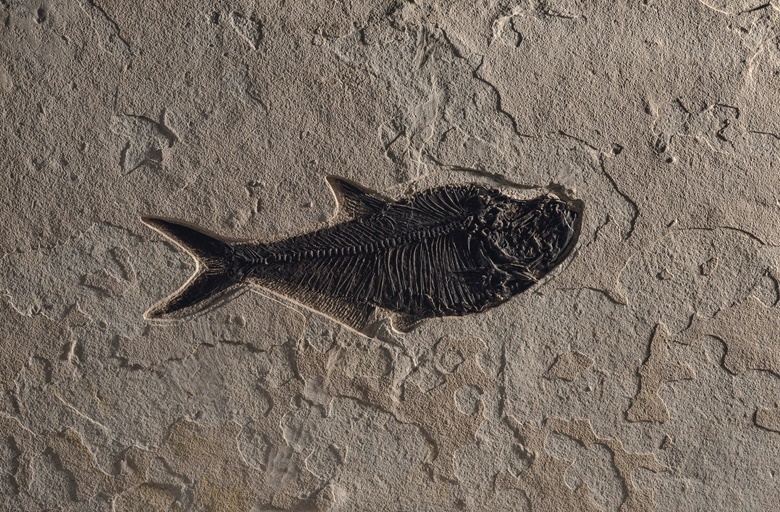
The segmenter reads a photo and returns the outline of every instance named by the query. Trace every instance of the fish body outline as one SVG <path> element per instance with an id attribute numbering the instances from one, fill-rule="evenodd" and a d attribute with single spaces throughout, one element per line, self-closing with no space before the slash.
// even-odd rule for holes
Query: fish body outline
<path id="1" fill-rule="evenodd" d="M 582 201 L 563 200 L 548 194 L 528 200 L 514 199 L 493 188 L 474 183 L 440 186 L 394 200 L 338 176 L 326 178 L 338 202 L 337 223 L 311 232 L 272 242 L 227 239 L 185 222 L 157 217 L 141 217 L 143 222 L 169 238 L 192 255 L 198 264 L 195 273 L 180 289 L 145 312 L 146 319 L 177 319 L 201 312 L 229 298 L 231 292 L 251 283 L 326 315 L 365 335 L 372 335 L 382 318 L 391 315 L 394 329 L 405 333 L 427 318 L 475 314 L 498 305 L 525 291 L 569 256 L 576 243 L 582 220 Z"/>

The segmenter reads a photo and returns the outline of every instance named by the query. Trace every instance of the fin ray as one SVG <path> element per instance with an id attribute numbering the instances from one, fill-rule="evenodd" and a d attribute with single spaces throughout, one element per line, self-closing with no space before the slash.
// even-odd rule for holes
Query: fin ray
<path id="1" fill-rule="evenodd" d="M 378 321 L 376 317 L 377 307 L 371 304 L 350 302 L 301 286 L 267 278 L 252 278 L 258 285 L 287 299 L 300 304 L 318 313 L 323 314 L 335 320 L 364 335 L 372 336 L 373 328 Z"/>
<path id="2" fill-rule="evenodd" d="M 246 275 L 235 255 L 234 246 L 225 240 L 181 222 L 157 217 L 141 217 L 143 222 L 167 237 L 191 254 L 196 259 L 198 267 L 194 275 L 178 290 L 149 309 L 144 316 L 149 319 L 157 319 L 180 318 L 206 309 L 224 301 L 227 292 L 238 287 Z"/>
<path id="3" fill-rule="evenodd" d="M 339 213 L 345 213 L 350 217 L 357 217 L 379 213 L 389 204 L 394 202 L 376 192 L 361 186 L 349 180 L 336 176 L 330 176 L 326 178 L 337 199 L 339 206 Z"/>
<path id="4" fill-rule="evenodd" d="M 229 275 L 219 272 L 204 271 L 196 275 L 184 284 L 180 289 L 164 299 L 148 310 L 145 315 L 148 319 L 174 319 L 181 318 L 204 311 L 224 302 L 228 299 L 229 292 L 234 290 L 240 283 L 230 279 Z"/>

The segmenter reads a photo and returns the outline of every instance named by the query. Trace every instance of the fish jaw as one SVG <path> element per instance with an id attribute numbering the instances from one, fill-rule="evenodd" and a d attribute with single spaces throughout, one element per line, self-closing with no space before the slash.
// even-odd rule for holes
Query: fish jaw
<path id="1" fill-rule="evenodd" d="M 545 213 L 544 217 L 548 222 L 550 226 L 547 231 L 552 249 L 548 255 L 546 263 L 538 269 L 546 274 L 565 260 L 576 246 L 582 223 L 583 202 L 579 201 L 564 201 L 554 198 L 543 207 Z"/>
<path id="2" fill-rule="evenodd" d="M 571 252 L 576 244 L 581 225 L 583 206 L 581 201 L 566 201 L 547 195 L 528 201 L 517 201 L 514 217 L 505 222 L 499 232 L 498 237 L 503 239 L 504 251 L 514 265 L 525 267 L 530 275 L 540 278 L 561 263 Z"/>

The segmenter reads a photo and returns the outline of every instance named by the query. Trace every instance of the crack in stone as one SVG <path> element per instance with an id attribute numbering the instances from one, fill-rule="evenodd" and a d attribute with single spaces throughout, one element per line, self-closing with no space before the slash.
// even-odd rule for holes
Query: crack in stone
<path id="1" fill-rule="evenodd" d="M 558 135 L 571 139 L 583 145 L 596 155 L 599 165 L 600 171 L 608 181 L 616 193 L 624 199 L 632 209 L 632 215 L 629 223 L 629 227 L 626 233 L 623 237 L 624 241 L 629 239 L 633 236 L 638 219 L 640 215 L 640 209 L 637 202 L 626 193 L 621 190 L 614 178 L 606 169 L 605 163 L 605 159 L 607 155 L 604 151 L 600 150 L 590 143 L 578 137 L 569 134 L 559 129 Z M 622 153 L 622 146 L 620 151 Z"/>
<path id="2" fill-rule="evenodd" d="M 129 57 L 133 57 L 133 51 L 131 46 L 128 41 L 123 38 L 118 23 L 106 13 L 107 12 L 93 0 L 81 0 L 81 7 L 84 12 L 89 15 L 93 22 L 93 29 L 99 38 L 105 38 L 105 41 L 108 45 L 107 51 L 113 54 L 120 54 Z"/>

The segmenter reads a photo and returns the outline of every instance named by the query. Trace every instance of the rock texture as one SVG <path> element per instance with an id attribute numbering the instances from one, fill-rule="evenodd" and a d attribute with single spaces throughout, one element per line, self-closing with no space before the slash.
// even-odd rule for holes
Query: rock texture
<path id="1" fill-rule="evenodd" d="M 0 0 L 0 258 L 0 510 L 76 510 L 81 511 L 448 510 L 773 510 L 780 501 L 780 312 L 780 2 L 761 0 L 601 2 L 570 0 L 190 1 Z M 228 237 L 274 240 L 324 227 L 337 206 L 324 179 L 337 174 L 394 197 L 448 183 L 480 182 L 522 199 L 561 189 L 585 202 L 585 215 L 577 248 L 563 265 L 529 291 L 484 314 L 427 321 L 408 335 L 384 327 L 371 339 L 283 298 L 255 288 L 191 321 L 165 324 L 144 321 L 144 310 L 184 282 L 195 268 L 192 259 L 139 222 L 142 214 L 183 219 Z"/>

